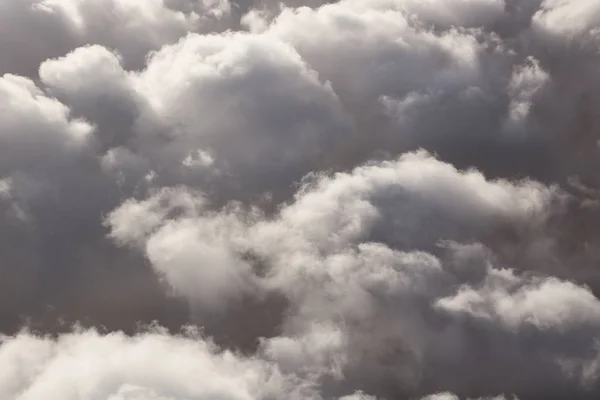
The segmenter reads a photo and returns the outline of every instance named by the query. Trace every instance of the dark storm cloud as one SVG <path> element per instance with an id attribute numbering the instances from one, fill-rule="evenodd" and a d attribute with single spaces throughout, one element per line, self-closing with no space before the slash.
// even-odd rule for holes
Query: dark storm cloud
<path id="1" fill-rule="evenodd" d="M 599 373 L 600 277 L 598 270 L 598 139 L 600 5 L 597 1 L 553 0 L 345 0 L 337 2 L 274 1 L 110 0 L 0 0 L 0 250 L 0 329 L 7 335 L 0 345 L 0 398 L 27 400 L 47 398 L 104 400 L 257 399 L 500 399 L 597 398 Z M 142 327 L 155 319 L 159 326 Z"/>

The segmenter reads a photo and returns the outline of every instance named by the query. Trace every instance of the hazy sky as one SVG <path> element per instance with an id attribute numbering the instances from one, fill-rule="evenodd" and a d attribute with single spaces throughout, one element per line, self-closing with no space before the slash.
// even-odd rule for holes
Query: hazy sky
<path id="1" fill-rule="evenodd" d="M 600 399 L 600 94 L 600 0 L 255 0 L 0 0 L 0 334 L 0 400 L 497 400 Z"/>

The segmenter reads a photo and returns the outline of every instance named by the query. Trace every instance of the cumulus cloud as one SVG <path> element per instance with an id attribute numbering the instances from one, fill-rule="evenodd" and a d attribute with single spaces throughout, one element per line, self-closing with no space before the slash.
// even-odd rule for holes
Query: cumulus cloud
<path id="1" fill-rule="evenodd" d="M 0 285 L 0 398 L 27 400 L 46 398 L 105 400 L 254 399 L 391 400 L 596 398 L 599 393 L 598 331 L 600 318 L 598 142 L 600 138 L 598 46 L 600 9 L 595 1 L 555 0 L 311 0 L 261 1 L 135 0 L 0 0 Z"/>
<path id="2" fill-rule="evenodd" d="M 3 398 L 25 400 L 46 397 L 68 399 L 100 399 L 123 400 L 146 399 L 158 400 L 169 399 L 213 399 L 286 398 L 295 399 L 316 398 L 311 389 L 280 373 L 275 366 L 257 359 L 244 359 L 231 352 L 219 352 L 214 345 L 191 332 L 187 335 L 171 336 L 159 330 L 149 332 L 132 338 L 119 333 L 102 335 L 94 331 L 82 330 L 53 339 L 24 333 L 3 340 L 0 352 L 0 362 L 3 366 L 0 378 Z"/>
<path id="3" fill-rule="evenodd" d="M 11 54 L 11 57 L 4 58 L 0 66 L 0 72 L 34 74 L 39 64 L 48 58 L 57 56 L 86 44 L 100 44 L 114 49 L 122 55 L 128 66 L 135 68 L 142 66 L 148 52 L 159 48 L 163 45 L 174 42 L 190 31 L 198 31 L 216 29 L 221 19 L 226 19 L 230 12 L 230 4 L 225 1 L 184 1 L 179 8 L 176 3 L 162 0 L 143 1 L 107 0 L 80 0 L 66 1 L 44 0 L 28 0 L 20 2 L 9 0 L 3 0 L 0 4 L 2 27 L 2 39 L 0 47 L 3 54 Z"/>
<path id="4" fill-rule="evenodd" d="M 291 309 L 279 319 L 279 335 L 262 339 L 257 352 L 302 379 L 322 381 L 326 397 L 362 389 L 388 399 L 425 392 L 424 385 L 436 388 L 443 385 L 436 376 L 426 376 L 433 370 L 468 358 L 479 331 L 492 329 L 498 337 L 483 348 L 495 353 L 505 346 L 511 346 L 496 362 L 512 365 L 512 373 L 505 372 L 501 386 L 487 381 L 499 390 L 530 391 L 529 382 L 541 379 L 542 373 L 560 376 L 560 359 L 578 354 L 593 343 L 600 302 L 585 288 L 550 277 L 526 275 L 500 267 L 485 246 L 461 246 L 446 241 L 469 241 L 484 236 L 498 224 L 544 225 L 554 201 L 564 196 L 560 191 L 532 182 L 487 181 L 479 172 L 462 172 L 421 152 L 403 155 L 399 159 L 357 168 L 350 173 L 316 176 L 304 184 L 292 202 L 282 207 L 276 215 L 265 220 L 260 211 L 230 207 L 214 213 L 201 201 L 181 201 L 195 194 L 178 189 L 158 193 L 144 203 L 126 203 L 112 213 L 107 221 L 115 238 L 123 244 L 132 243 L 139 248 L 175 291 L 186 295 L 191 303 L 227 304 L 230 288 L 213 292 L 205 283 L 219 289 L 214 273 L 227 275 L 226 281 L 239 295 L 252 288 L 262 294 L 274 291 L 286 297 Z M 477 372 L 463 366 L 451 389 L 469 393 L 463 384 L 474 372 L 483 383 L 494 370 L 477 359 L 469 360 Z M 542 338 L 537 347 L 546 354 L 519 353 L 519 348 L 529 335 Z M 573 348 L 569 339 L 559 346 L 549 338 L 558 335 L 582 335 L 587 344 Z M 152 249 L 167 238 L 176 240 L 166 248 Z M 246 283 L 240 286 L 230 273 L 243 274 Z M 150 211 L 164 200 L 167 210 Z M 556 386 L 572 384 L 565 376 Z M 147 217 L 135 217 L 146 208 Z M 195 264 L 186 263 L 192 253 Z"/>
<path id="5" fill-rule="evenodd" d="M 539 29 L 544 29 L 561 38 L 570 41 L 579 39 L 582 40 L 581 36 L 587 36 L 587 40 L 597 40 L 598 30 L 598 15 L 599 7 L 597 3 L 591 2 L 586 2 L 582 3 L 571 0 L 546 0 L 542 2 L 539 10 L 534 16 L 534 26 Z"/>

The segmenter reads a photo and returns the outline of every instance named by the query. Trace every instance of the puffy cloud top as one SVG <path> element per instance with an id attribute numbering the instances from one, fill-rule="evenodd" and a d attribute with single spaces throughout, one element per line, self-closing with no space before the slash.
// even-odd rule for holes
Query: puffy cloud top
<path id="1" fill-rule="evenodd" d="M 600 318 L 598 142 L 600 138 L 598 53 L 600 6 L 596 1 L 554 0 L 285 0 L 63 0 L 0 0 L 0 299 L 0 398 L 10 400 L 193 400 L 216 399 L 410 400 L 596 398 L 600 395 L 598 337 Z"/>

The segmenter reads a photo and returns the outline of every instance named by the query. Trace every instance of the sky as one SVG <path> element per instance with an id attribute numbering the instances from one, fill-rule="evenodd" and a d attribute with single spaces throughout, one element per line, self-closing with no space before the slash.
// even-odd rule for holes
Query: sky
<path id="1" fill-rule="evenodd" d="M 598 399 L 600 394 L 600 113 L 600 0 L 0 0 L 0 399 L 15 400 L 493 400 Z"/>

